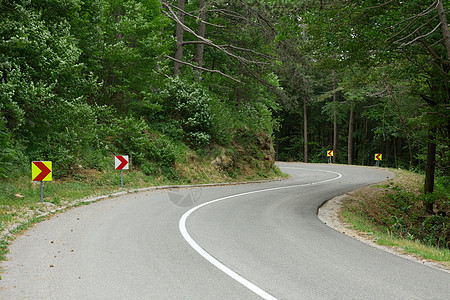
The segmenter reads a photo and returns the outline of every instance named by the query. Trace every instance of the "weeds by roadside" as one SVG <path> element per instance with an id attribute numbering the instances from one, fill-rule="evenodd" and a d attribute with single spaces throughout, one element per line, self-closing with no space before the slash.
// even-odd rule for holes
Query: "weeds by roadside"
<path id="1" fill-rule="evenodd" d="M 396 247 L 405 252 L 416 255 L 427 259 L 447 262 L 450 267 L 450 210 L 448 178 L 437 178 L 436 191 L 431 195 L 424 195 L 421 191 L 423 176 L 410 172 L 399 170 L 394 170 L 397 176 L 393 179 L 383 184 L 362 189 L 351 195 L 350 199 L 344 202 L 342 210 L 342 216 L 345 222 L 349 223 L 357 230 L 374 237 L 378 244 Z M 429 197 L 433 197 L 434 204 L 433 213 L 428 213 L 424 207 L 424 201 L 430 201 Z"/>

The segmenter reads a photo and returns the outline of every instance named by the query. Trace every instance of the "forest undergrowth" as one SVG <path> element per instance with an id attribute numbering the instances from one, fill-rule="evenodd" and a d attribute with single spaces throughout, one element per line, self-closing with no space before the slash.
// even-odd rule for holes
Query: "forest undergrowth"
<path id="1" fill-rule="evenodd" d="M 446 262 L 446 265 L 450 266 L 450 202 L 449 197 L 450 193 L 448 177 L 438 177 L 434 194 L 423 194 L 423 184 L 424 176 L 419 174 L 403 170 L 392 170 L 397 174 L 394 178 L 375 186 L 366 187 L 352 194 L 348 200 L 344 202 L 341 213 L 343 220 L 355 229 L 376 240 L 377 244 L 395 247 L 400 251 L 416 255 L 426 259 Z M 425 201 L 434 201 L 432 212 L 426 210 L 424 205 Z"/>

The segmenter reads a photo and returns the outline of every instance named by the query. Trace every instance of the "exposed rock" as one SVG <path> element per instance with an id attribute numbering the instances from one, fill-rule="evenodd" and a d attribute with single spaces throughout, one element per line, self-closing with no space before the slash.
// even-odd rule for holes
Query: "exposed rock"
<path id="1" fill-rule="evenodd" d="M 224 154 L 220 154 L 222 155 L 217 156 L 211 163 L 212 166 L 219 169 L 225 170 L 231 168 L 233 165 L 233 161 L 231 158 Z"/>

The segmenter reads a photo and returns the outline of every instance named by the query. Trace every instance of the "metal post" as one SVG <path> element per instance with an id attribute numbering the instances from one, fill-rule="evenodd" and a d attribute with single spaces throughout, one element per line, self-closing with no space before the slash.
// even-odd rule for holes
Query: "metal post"
<path id="1" fill-rule="evenodd" d="M 123 189 L 123 169 L 121 169 L 121 186 Z"/>
<path id="2" fill-rule="evenodd" d="M 376 163 L 376 167 L 379 167 L 380 165 L 380 163 L 377 159 Z"/>
<path id="3" fill-rule="evenodd" d="M 43 181 L 40 181 L 40 200 L 42 204 L 43 202 L 43 185 L 44 185 Z"/>
<path id="4" fill-rule="evenodd" d="M 330 155 L 328 158 L 328 162 L 330 165 L 332 161 L 332 157 Z"/>

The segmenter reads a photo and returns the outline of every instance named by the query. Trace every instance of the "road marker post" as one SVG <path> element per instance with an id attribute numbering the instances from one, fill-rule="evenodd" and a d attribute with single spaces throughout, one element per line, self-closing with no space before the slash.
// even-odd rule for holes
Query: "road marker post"
<path id="1" fill-rule="evenodd" d="M 374 159 L 376 162 L 376 167 L 379 167 L 380 166 L 380 162 L 382 159 L 382 154 L 378 153 L 374 155 Z"/>
<path id="2" fill-rule="evenodd" d="M 328 163 L 331 164 L 332 162 L 332 158 L 334 155 L 334 154 L 333 150 L 329 150 L 327 151 Z"/>
<path id="3" fill-rule="evenodd" d="M 50 161 L 33 161 L 32 164 L 32 181 L 39 181 L 40 183 L 40 201 L 42 204 L 43 200 L 44 181 L 52 181 L 52 162 Z"/>
<path id="4" fill-rule="evenodd" d="M 115 169 L 117 170 L 121 170 L 121 186 L 123 189 L 123 170 L 125 169 L 129 169 L 129 156 L 127 155 L 117 155 L 119 156 L 115 156 Z"/>

